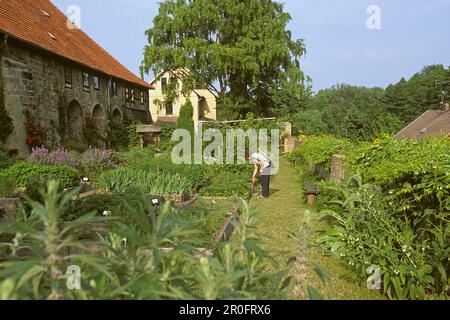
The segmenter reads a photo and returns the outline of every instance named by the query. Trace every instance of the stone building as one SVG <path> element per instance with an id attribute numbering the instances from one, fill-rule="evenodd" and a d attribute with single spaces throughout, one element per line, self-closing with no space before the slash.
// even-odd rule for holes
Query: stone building
<path id="1" fill-rule="evenodd" d="M 150 110 L 152 118 L 155 123 L 165 124 L 176 123 L 179 116 L 181 107 L 189 100 L 193 107 L 193 118 L 196 128 L 200 121 L 217 121 L 217 95 L 205 85 L 199 85 L 185 96 L 182 93 L 184 79 L 190 75 L 188 69 L 179 69 L 174 71 L 170 70 L 161 72 L 151 83 L 155 90 L 150 90 Z M 176 80 L 176 99 L 170 103 L 166 103 L 165 95 L 163 91 L 165 86 L 169 85 Z"/>
<path id="2" fill-rule="evenodd" d="M 30 133 L 29 126 L 30 121 L 35 125 L 46 130 L 46 145 L 54 148 L 67 145 L 86 144 L 86 127 L 93 127 L 100 137 L 101 143 L 105 144 L 108 128 L 112 121 L 119 123 L 127 119 L 133 120 L 143 123 L 151 123 L 151 116 L 149 110 L 149 90 L 153 87 L 128 70 L 81 30 L 71 23 L 65 15 L 48 0 L 0 0 L 0 104 L 13 120 L 14 130 L 5 140 L 6 148 L 24 154 L 29 153 L 29 146 L 26 141 Z"/>

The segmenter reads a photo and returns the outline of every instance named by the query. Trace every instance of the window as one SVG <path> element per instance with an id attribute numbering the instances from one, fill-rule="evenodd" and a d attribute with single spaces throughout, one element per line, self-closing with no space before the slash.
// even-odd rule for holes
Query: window
<path id="1" fill-rule="evenodd" d="M 135 93 L 134 89 L 131 89 L 130 94 L 131 104 L 134 105 L 135 99 Z"/>
<path id="2" fill-rule="evenodd" d="M 100 80 L 98 75 L 94 75 L 93 77 L 94 89 L 96 90 L 100 90 Z"/>
<path id="3" fill-rule="evenodd" d="M 165 107 L 166 115 L 173 115 L 173 103 L 166 103 Z"/>
<path id="4" fill-rule="evenodd" d="M 84 91 L 89 92 L 90 90 L 90 80 L 89 73 L 85 72 L 83 72 L 83 85 Z"/>
<path id="5" fill-rule="evenodd" d="M 126 88 L 125 91 L 125 100 L 127 104 L 130 100 L 130 95 L 129 88 Z"/>
<path id="6" fill-rule="evenodd" d="M 144 93 L 142 90 L 140 93 L 140 103 L 143 105 L 145 102 Z"/>
<path id="7" fill-rule="evenodd" d="M 72 69 L 70 67 L 66 66 L 64 67 L 65 81 L 65 87 L 68 88 L 72 88 Z"/>
<path id="8" fill-rule="evenodd" d="M 31 72 L 23 71 L 22 73 L 22 77 L 26 80 L 33 80 L 33 74 Z"/>
<path id="9" fill-rule="evenodd" d="M 116 81 L 112 81 L 111 84 L 111 91 L 113 96 L 117 95 L 117 85 Z"/>
<path id="10" fill-rule="evenodd" d="M 167 85 L 167 79 L 166 77 L 162 77 L 161 80 L 161 88 L 165 88 Z"/>

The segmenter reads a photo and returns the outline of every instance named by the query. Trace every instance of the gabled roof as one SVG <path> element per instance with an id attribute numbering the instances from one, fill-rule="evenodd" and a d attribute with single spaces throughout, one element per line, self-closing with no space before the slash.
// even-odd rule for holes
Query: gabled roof
<path id="1" fill-rule="evenodd" d="M 162 76 L 167 72 L 169 72 L 175 76 L 182 81 L 182 78 L 188 76 L 192 74 L 190 70 L 186 68 L 180 68 L 175 71 L 169 70 L 164 70 L 159 73 L 149 84 L 153 85 L 158 81 L 159 81 Z M 209 91 L 209 92 L 217 98 L 219 98 L 218 97 L 217 93 L 212 90 L 207 86 L 200 83 L 201 89 Z M 200 97 L 202 96 L 196 91 L 199 89 L 197 89 L 192 90 Z"/>
<path id="2" fill-rule="evenodd" d="M 152 88 L 152 86 L 134 74 L 125 67 L 80 29 L 68 29 L 67 24 L 68 18 L 49 0 L 0 0 L 0 31 L 7 34 L 12 37 L 80 64 L 111 76 L 119 78 L 128 82 Z"/>
<path id="3" fill-rule="evenodd" d="M 404 139 L 422 139 L 426 137 L 433 136 L 446 136 L 450 134 L 450 111 L 436 110 L 428 110 L 418 118 L 411 123 L 396 135 L 395 134 L 395 138 Z"/>

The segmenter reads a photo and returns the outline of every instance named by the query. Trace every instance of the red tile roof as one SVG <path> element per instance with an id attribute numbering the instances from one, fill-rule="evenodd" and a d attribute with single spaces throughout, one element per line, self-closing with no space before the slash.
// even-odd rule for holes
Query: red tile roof
<path id="1" fill-rule="evenodd" d="M 429 136 L 448 136 L 450 133 L 450 111 L 434 110 L 428 110 L 418 118 L 411 123 L 396 135 L 395 137 L 401 139 L 422 139 Z"/>
<path id="2" fill-rule="evenodd" d="M 67 24 L 68 18 L 55 6 L 48 0 L 0 0 L 0 31 L 4 32 L 13 37 L 48 51 L 101 72 L 127 81 L 133 83 L 152 88 L 152 86 L 134 74 L 125 67 L 80 29 L 68 29 Z"/>

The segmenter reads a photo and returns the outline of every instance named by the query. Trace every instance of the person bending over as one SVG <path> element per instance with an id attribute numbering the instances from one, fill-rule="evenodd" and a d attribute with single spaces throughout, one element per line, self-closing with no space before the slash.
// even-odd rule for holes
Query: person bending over
<path id="1" fill-rule="evenodd" d="M 260 180 L 262 189 L 262 193 L 258 197 L 264 199 L 269 197 L 269 191 L 271 170 L 272 164 L 268 156 L 262 153 L 254 152 L 256 153 L 251 153 L 247 150 L 245 154 L 246 159 L 254 164 L 254 171 L 252 177 L 252 182 L 255 184 L 257 180 L 257 175 L 260 174 Z"/>

